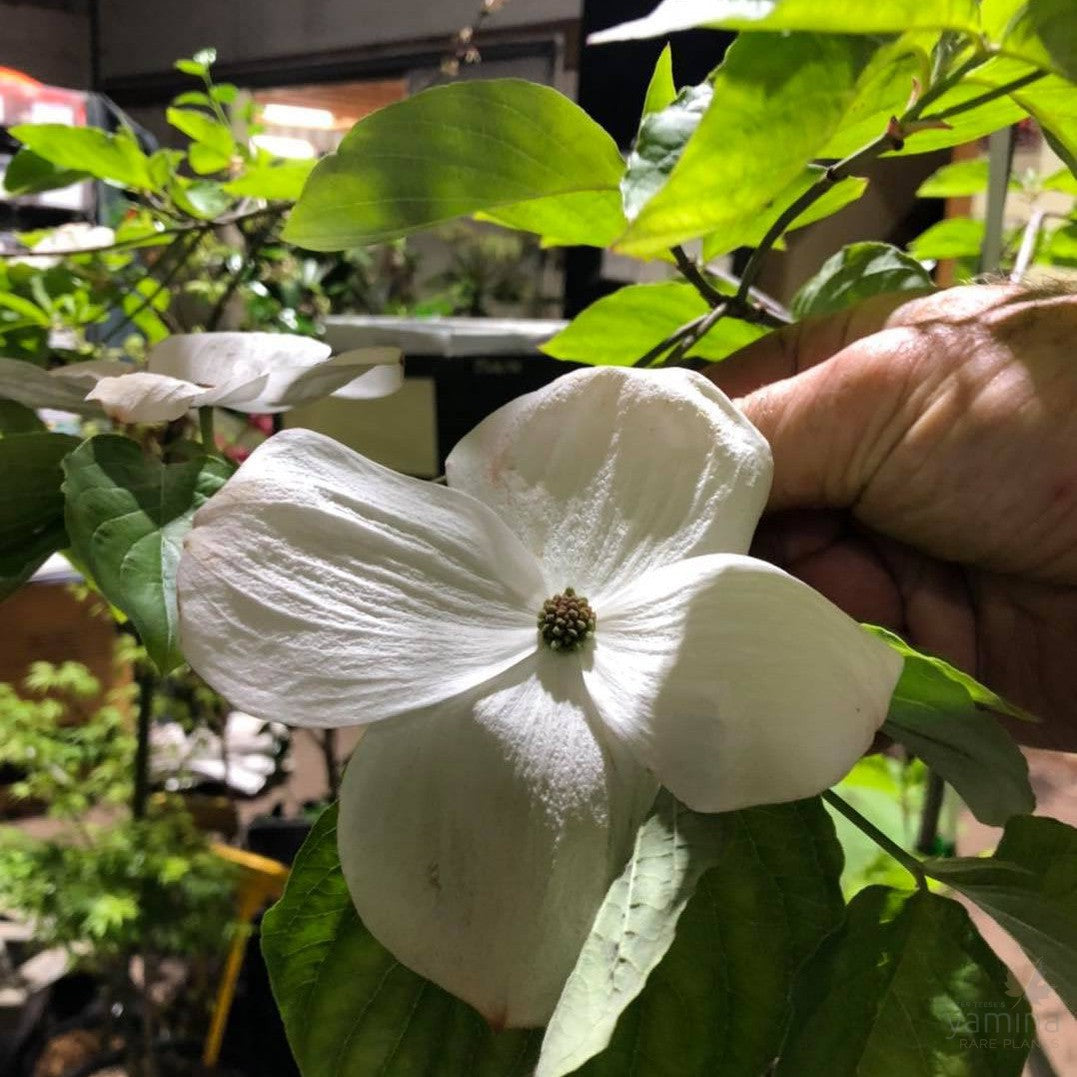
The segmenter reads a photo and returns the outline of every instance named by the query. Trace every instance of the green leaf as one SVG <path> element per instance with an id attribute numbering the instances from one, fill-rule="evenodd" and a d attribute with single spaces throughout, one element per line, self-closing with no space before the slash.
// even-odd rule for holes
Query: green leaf
<path id="1" fill-rule="evenodd" d="M 1046 237 L 1043 255 L 1043 260 L 1050 264 L 1072 266 L 1077 265 L 1077 222 L 1072 222 L 1053 231 Z"/>
<path id="2" fill-rule="evenodd" d="M 144 455 L 137 443 L 122 436 L 103 435 L 90 439 L 64 461 L 67 530 L 74 550 L 87 566 L 106 598 L 131 618 L 151 658 L 162 672 L 168 672 L 184 661 L 179 650 L 175 582 L 183 538 L 190 528 L 194 512 L 221 487 L 234 469 L 222 458 L 201 456 L 167 465 Z"/>
<path id="3" fill-rule="evenodd" d="M 192 142 L 188 148 L 187 155 L 191 170 L 200 175 L 207 175 L 228 170 L 232 162 L 232 156 L 221 152 L 201 142 Z"/>
<path id="4" fill-rule="evenodd" d="M 209 113 L 198 109 L 169 107 L 166 111 L 166 117 L 169 123 L 195 142 L 203 145 L 210 151 L 222 157 L 231 157 L 236 148 L 234 135 L 230 129 Z"/>
<path id="5" fill-rule="evenodd" d="M 925 861 L 926 873 L 965 895 L 991 916 L 1020 944 L 1040 974 L 1054 988 L 1072 1013 L 1077 1014 L 1077 830 L 1057 820 L 1030 816 L 1011 818 L 993 858 L 984 859 L 973 858 Z"/>
<path id="6" fill-rule="evenodd" d="M 1019 1077 L 1035 1028 L 1026 1000 L 1014 996 L 1007 970 L 982 939 L 960 904 L 926 892 L 904 892 L 871 886 L 852 899 L 843 927 L 827 939 L 799 975 L 794 992 L 794 1016 L 775 1077 L 825 1074 L 830 1077 Z M 976 1043 L 984 1036 L 994 1037 L 990 1049 Z"/>
<path id="7" fill-rule="evenodd" d="M 801 287 L 792 300 L 791 311 L 799 319 L 814 315 L 832 313 L 846 308 L 871 296 L 891 292 L 934 290 L 934 285 L 930 276 L 920 263 L 893 246 L 879 242 L 862 242 L 846 246 L 826 261 L 817 273 Z"/>
<path id="8" fill-rule="evenodd" d="M 532 1072 L 540 1033 L 525 1031 L 491 1032 L 477 1012 L 398 963 L 363 926 L 352 904 L 338 861 L 336 839 L 337 809 L 334 804 L 321 815 L 295 861 L 282 899 L 265 914 L 261 934 L 263 953 L 290 1044 L 303 1077 L 337 1077 L 376 1073 L 384 1077 L 417 1077 L 423 1073 L 443 1077 L 525 1077 Z"/>
<path id="9" fill-rule="evenodd" d="M 112 135 L 94 127 L 74 127 L 61 124 L 28 124 L 12 127 L 11 134 L 34 153 L 50 162 L 58 169 L 82 172 L 99 179 L 139 190 L 157 190 L 149 169 L 149 161 L 132 134 L 124 128 Z"/>
<path id="10" fill-rule="evenodd" d="M 44 424 L 32 409 L 12 400 L 0 399 L 0 437 L 16 434 L 21 434 L 42 431 L 46 429 Z"/>
<path id="11" fill-rule="evenodd" d="M 734 42 L 713 78 L 714 99 L 662 188 L 647 202 L 617 246 L 626 253 L 645 256 L 658 253 L 678 242 L 711 233 L 743 233 L 745 227 L 801 175 L 838 126 L 855 97 L 856 82 L 875 51 L 876 43 L 867 39 L 798 35 L 747 35 Z"/>
<path id="12" fill-rule="evenodd" d="M 909 244 L 909 253 L 918 260 L 934 260 L 960 258 L 976 258 L 980 254 L 985 234 L 984 223 L 980 220 L 961 217 L 954 217 L 939 222 L 929 228 Z"/>
<path id="13" fill-rule="evenodd" d="M 1029 0 L 1019 10 L 1002 36 L 1001 47 L 1004 53 L 1022 58 L 1039 67 L 1054 71 L 1071 81 L 1077 81 L 1077 21 L 1072 0 Z"/>
<path id="14" fill-rule="evenodd" d="M 621 193 L 616 187 L 607 190 L 577 192 L 537 199 L 474 214 L 476 218 L 519 230 L 532 232 L 542 237 L 543 246 L 587 245 L 602 248 L 612 246 L 627 226 Z"/>
<path id="15" fill-rule="evenodd" d="M 62 434 L 35 431 L 24 433 L 7 433 L 0 440 L 0 474 L 5 475 L 5 495 L 0 504 L 0 599 L 7 597 L 23 583 L 49 556 L 67 545 L 67 536 L 64 524 L 64 504 L 61 488 L 63 477 L 60 461 L 80 444 L 77 438 Z"/>
<path id="16" fill-rule="evenodd" d="M 987 189 L 989 177 L 989 162 L 986 157 L 954 162 L 943 166 L 922 182 L 916 193 L 920 198 L 946 198 L 968 196 L 983 193 Z M 1017 186 L 1016 181 L 1011 181 L 1011 189 Z"/>
<path id="17" fill-rule="evenodd" d="M 717 815 L 692 813 L 662 792 L 655 813 L 641 829 L 631 861 L 610 890 L 548 1028 L 536 1077 L 562 1077 L 590 1058 L 578 1077 L 614 1077 L 637 1072 L 640 1059 L 651 1060 L 663 1077 L 758 1077 L 776 1053 L 788 1014 L 788 1002 L 794 971 L 841 921 L 840 853 L 831 824 L 819 799 Z"/>
<path id="18" fill-rule="evenodd" d="M 17 152 L 8 165 L 3 178 L 5 191 L 15 195 L 25 195 L 64 188 L 89 178 L 89 172 L 60 167 L 29 149 L 24 147 Z"/>
<path id="19" fill-rule="evenodd" d="M 598 300 L 579 314 L 564 330 L 540 346 L 540 350 L 555 358 L 599 365 L 630 365 L 684 325 L 705 314 L 710 308 L 693 287 L 685 283 L 671 281 L 654 284 L 630 285 Z M 690 354 L 718 361 L 763 335 L 767 330 L 737 319 L 724 318 L 694 346 Z"/>
<path id="20" fill-rule="evenodd" d="M 634 220 L 646 203 L 664 185 L 680 158 L 684 149 L 711 103 L 713 91 L 708 82 L 682 89 L 670 106 L 657 112 L 648 113 L 643 117 L 634 147 L 628 158 L 626 171 L 621 183 L 625 214 L 629 221 Z"/>
<path id="21" fill-rule="evenodd" d="M 214 220 L 233 205 L 233 197 L 223 189 L 222 185 L 208 180 L 197 180 L 188 182 L 176 182 L 170 189 L 170 193 L 177 205 L 190 215 L 205 220 Z"/>
<path id="22" fill-rule="evenodd" d="M 873 626 L 866 626 L 904 656 L 905 662 L 883 731 L 918 756 L 956 789 L 978 820 L 990 825 L 1003 825 L 1010 817 L 1032 812 L 1036 801 L 1029 781 L 1027 762 L 1015 742 L 990 712 L 1027 720 L 1032 716 L 1010 704 L 966 674 L 938 658 L 922 654 L 891 633 Z"/>
<path id="23" fill-rule="evenodd" d="M 824 169 L 811 165 L 779 194 L 758 214 L 704 238 L 703 249 L 704 260 L 708 261 L 743 246 L 748 247 L 758 246 L 769 229 L 785 209 L 823 174 Z M 851 176 L 835 183 L 803 212 L 791 222 L 783 235 L 835 214 L 862 196 L 868 185 L 867 179 Z M 782 250 L 784 243 L 780 239 L 774 248 Z"/>
<path id="24" fill-rule="evenodd" d="M 224 185 L 223 189 L 230 194 L 239 197 L 251 197 L 272 201 L 297 201 L 315 164 L 314 160 L 277 160 L 261 158 L 240 176 Z"/>
<path id="25" fill-rule="evenodd" d="M 912 31 L 885 45 L 877 51 L 858 79 L 853 98 L 840 123 L 818 155 L 822 159 L 840 159 L 858 150 L 875 139 L 886 130 L 891 117 L 902 113 L 908 104 L 910 89 L 915 83 L 925 85 L 930 77 L 931 61 L 923 31 Z"/>
<path id="26" fill-rule="evenodd" d="M 1051 148 L 1075 175 L 1077 175 L 1077 87 L 1067 80 L 1054 76 L 1049 76 L 1022 89 L 1012 95 L 1014 101 L 1018 102 L 1037 122 Z"/>
<path id="27" fill-rule="evenodd" d="M 21 316 L 27 323 L 46 328 L 51 327 L 51 320 L 48 312 L 30 300 L 14 293 L 6 292 L 0 292 L 0 308 L 5 308 L 13 311 Z"/>
<path id="28" fill-rule="evenodd" d="M 1066 194 L 1077 196 L 1077 176 L 1068 169 L 1062 169 L 1043 179 L 1042 185 L 1044 190 L 1059 191 Z"/>
<path id="29" fill-rule="evenodd" d="M 314 250 L 336 250 L 395 238 L 457 217 L 555 195 L 616 190 L 625 167 L 613 140 L 573 102 L 550 88 L 510 78 L 457 83 L 433 88 L 364 117 L 343 140 L 337 153 L 318 162 L 284 231 L 285 240 Z"/>
<path id="30" fill-rule="evenodd" d="M 643 110 L 643 115 L 659 112 L 672 104 L 677 95 L 672 68 L 672 54 L 671 47 L 668 43 L 659 55 L 646 92 Z"/>
<path id="31" fill-rule="evenodd" d="M 872 34 L 903 31 L 911 27 L 946 28 L 973 30 L 979 29 L 975 0 L 879 0 L 871 4 L 835 3 L 831 0 L 663 0 L 649 16 L 624 23 L 591 36 L 588 43 L 595 44 L 661 36 L 682 30 L 700 27 L 755 31 L 806 31 L 839 34 Z"/>

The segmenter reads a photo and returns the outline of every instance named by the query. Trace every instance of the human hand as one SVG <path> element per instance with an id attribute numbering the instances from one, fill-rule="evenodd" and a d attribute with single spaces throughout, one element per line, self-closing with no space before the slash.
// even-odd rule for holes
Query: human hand
<path id="1" fill-rule="evenodd" d="M 707 371 L 770 440 L 776 473 L 767 517 L 757 534 L 757 552 L 815 586 L 857 619 L 885 625 L 970 672 L 997 692 L 1045 719 L 1044 724 L 1009 726 L 1022 742 L 1077 752 L 1077 326 L 1077 295 L 986 285 L 951 289 L 926 297 L 882 296 L 834 316 L 807 321 L 771 335 Z"/>

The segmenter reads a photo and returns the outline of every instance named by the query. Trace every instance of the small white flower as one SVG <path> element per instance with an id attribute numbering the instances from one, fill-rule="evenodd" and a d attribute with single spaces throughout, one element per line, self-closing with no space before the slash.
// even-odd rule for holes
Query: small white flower
<path id="1" fill-rule="evenodd" d="M 902 660 L 821 596 L 769 564 L 744 556 L 769 491 L 772 458 L 762 437 L 709 381 L 691 372 L 601 368 L 574 373 L 497 411 L 460 442 L 447 461 L 448 489 L 400 476 L 313 432 L 289 430 L 261 446 L 197 517 L 178 570 L 182 642 L 192 666 L 235 705 L 263 719 L 315 726 L 370 724 L 347 770 L 341 795 L 339 849 L 350 892 L 367 927 L 401 962 L 473 1004 L 495 1026 L 543 1025 L 549 1017 L 609 885 L 621 869 L 660 782 L 696 810 L 715 812 L 811 796 L 839 780 L 870 744 L 885 716 Z"/>
<path id="2" fill-rule="evenodd" d="M 249 413 L 277 413 L 331 394 L 356 399 L 386 396 L 399 388 L 404 378 L 399 350 L 391 348 L 367 348 L 350 351 L 330 359 L 330 346 L 308 338 L 283 334 L 244 332 L 178 334 L 166 338 L 151 349 L 145 368 L 98 380 L 86 399 L 100 403 L 109 416 L 120 421 L 149 423 L 175 420 L 194 408 L 217 405 Z"/>

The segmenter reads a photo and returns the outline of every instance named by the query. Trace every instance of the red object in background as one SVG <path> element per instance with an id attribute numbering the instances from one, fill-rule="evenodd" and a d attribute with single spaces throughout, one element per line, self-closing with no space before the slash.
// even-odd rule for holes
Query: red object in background
<path id="1" fill-rule="evenodd" d="M 79 91 L 69 90 L 44 84 L 17 70 L 0 66 L 0 124 L 10 127 L 20 123 L 60 123 L 79 126 L 86 124 L 85 94 Z"/>

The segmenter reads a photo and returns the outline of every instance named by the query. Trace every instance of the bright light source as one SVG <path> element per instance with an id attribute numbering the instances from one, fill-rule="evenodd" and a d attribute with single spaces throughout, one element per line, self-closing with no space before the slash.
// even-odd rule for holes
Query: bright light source
<path id="1" fill-rule="evenodd" d="M 274 103 L 264 105 L 262 112 L 263 123 L 286 127 L 293 127 L 319 129 L 333 129 L 335 118 L 332 112 L 322 109 Z"/>
<path id="2" fill-rule="evenodd" d="M 311 159 L 317 156 L 317 150 L 307 139 L 263 134 L 259 134 L 252 137 L 251 142 L 257 147 L 266 151 L 275 156 L 285 158 Z"/>

